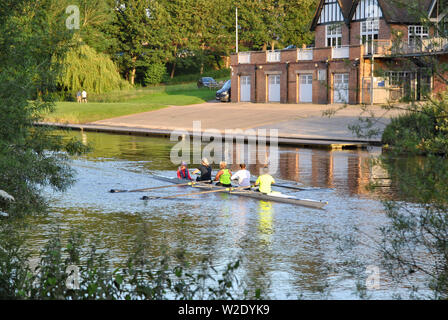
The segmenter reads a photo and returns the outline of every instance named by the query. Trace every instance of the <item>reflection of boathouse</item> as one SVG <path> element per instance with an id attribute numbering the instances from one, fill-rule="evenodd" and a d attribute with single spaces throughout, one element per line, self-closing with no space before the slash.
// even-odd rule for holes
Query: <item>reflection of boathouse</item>
<path id="1" fill-rule="evenodd" d="M 275 175 L 281 179 L 299 182 L 308 186 L 335 188 L 346 190 L 352 194 L 365 194 L 369 192 L 366 189 L 370 182 L 387 176 L 383 169 L 377 166 L 371 167 L 370 160 L 373 154 L 365 151 L 349 151 L 287 148 L 289 149 L 282 149 L 279 153 L 278 170 Z M 269 147 L 267 147 L 265 153 L 261 152 L 258 153 L 258 164 L 254 165 L 249 165 L 248 168 L 253 175 L 257 175 L 267 159 L 269 159 Z M 235 152 L 232 168 L 234 170 L 238 170 L 238 164 L 240 160 L 240 154 Z"/>

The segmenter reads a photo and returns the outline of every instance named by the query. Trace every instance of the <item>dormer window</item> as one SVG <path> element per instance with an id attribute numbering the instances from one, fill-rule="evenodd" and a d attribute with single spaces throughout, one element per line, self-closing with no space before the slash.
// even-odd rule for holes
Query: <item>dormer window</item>
<path id="1" fill-rule="evenodd" d="M 342 45 L 342 25 L 340 24 L 332 24 L 326 26 L 326 43 L 327 47 L 341 47 Z"/>

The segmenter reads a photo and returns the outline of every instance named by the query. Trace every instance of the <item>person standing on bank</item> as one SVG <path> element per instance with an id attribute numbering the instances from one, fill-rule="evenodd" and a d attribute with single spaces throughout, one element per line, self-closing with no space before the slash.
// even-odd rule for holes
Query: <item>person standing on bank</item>
<path id="1" fill-rule="evenodd" d="M 231 180 L 232 173 L 231 172 L 228 168 L 227 170 L 227 164 L 225 161 L 221 161 L 223 162 L 220 162 L 220 170 L 217 174 L 215 178 L 215 181 L 218 181 L 217 186 L 230 187 L 232 187 Z"/>
<path id="2" fill-rule="evenodd" d="M 82 92 L 82 102 L 88 103 L 87 102 L 87 93 L 84 89 Z"/>
<path id="3" fill-rule="evenodd" d="M 240 170 L 231 176 L 231 180 L 238 180 L 238 185 L 241 187 L 250 187 L 251 183 L 250 179 L 251 175 L 249 171 L 246 169 L 246 165 L 244 164 L 240 164 Z"/>
<path id="4" fill-rule="evenodd" d="M 207 158 L 202 158 L 201 163 L 201 164 L 198 169 L 197 169 L 192 172 L 192 174 L 196 174 L 200 173 L 201 174 L 197 177 L 196 181 L 207 181 L 211 183 L 212 177 L 212 169 Z"/>
<path id="5" fill-rule="evenodd" d="M 80 103 L 82 102 L 81 91 L 78 91 L 76 95 L 77 102 Z"/>

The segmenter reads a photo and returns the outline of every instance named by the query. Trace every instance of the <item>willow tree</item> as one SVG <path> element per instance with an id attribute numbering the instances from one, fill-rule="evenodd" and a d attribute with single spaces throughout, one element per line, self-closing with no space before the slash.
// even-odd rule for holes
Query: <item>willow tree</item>
<path id="1" fill-rule="evenodd" d="M 94 49 L 86 45 L 82 45 L 73 48 L 67 52 L 62 64 L 64 67 L 59 83 L 62 88 L 70 92 L 74 92 L 83 89 L 89 92 L 98 94 L 114 90 L 128 88 L 129 84 L 122 79 L 117 67 L 108 55 L 96 52 Z"/>

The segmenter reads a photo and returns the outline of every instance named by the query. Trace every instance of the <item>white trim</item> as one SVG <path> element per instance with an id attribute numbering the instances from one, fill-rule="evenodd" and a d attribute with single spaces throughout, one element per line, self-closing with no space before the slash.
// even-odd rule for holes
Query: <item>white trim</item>
<path id="1" fill-rule="evenodd" d="M 264 74 L 267 75 L 280 75 L 284 73 L 281 71 L 265 71 Z"/>
<path id="2" fill-rule="evenodd" d="M 428 18 L 429 17 L 430 19 L 435 8 L 437 3 L 440 0 L 433 0 L 433 2 L 429 10 Z M 438 20 L 438 17 L 435 18 Z"/>
<path id="3" fill-rule="evenodd" d="M 331 58 L 334 59 L 345 59 L 350 57 L 350 47 L 348 46 L 342 46 L 340 47 L 332 47 L 332 53 Z"/>
<path id="4" fill-rule="evenodd" d="M 239 52 L 238 55 L 238 63 L 241 64 L 250 64 L 251 58 L 251 53 L 249 52 Z"/>
<path id="5" fill-rule="evenodd" d="M 266 53 L 267 55 L 266 60 L 267 58 L 267 62 L 280 62 L 281 60 L 281 51 L 267 51 Z"/>
<path id="6" fill-rule="evenodd" d="M 297 61 L 312 61 L 314 56 L 314 49 L 312 48 L 300 48 L 298 49 L 297 50 Z"/>
<path id="7" fill-rule="evenodd" d="M 298 74 L 314 74 L 315 70 L 296 70 L 295 73 Z"/>

